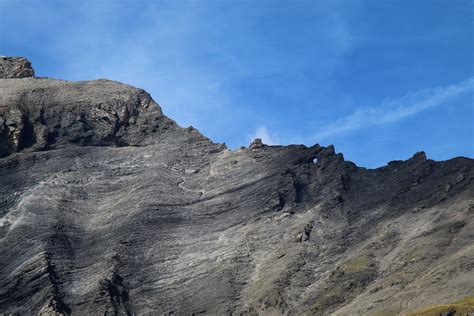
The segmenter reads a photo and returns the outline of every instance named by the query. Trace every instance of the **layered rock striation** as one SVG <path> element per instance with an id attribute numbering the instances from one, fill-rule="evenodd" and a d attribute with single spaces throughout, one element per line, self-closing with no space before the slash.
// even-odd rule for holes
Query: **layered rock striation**
<path id="1" fill-rule="evenodd" d="M 406 161 L 394 161 L 379 169 L 364 169 L 347 160 L 331 146 L 268 146 L 257 140 L 247 148 L 229 151 L 224 144 L 215 144 L 193 128 L 182 128 L 163 114 L 160 108 L 145 91 L 110 80 L 72 82 L 34 77 L 30 64 L 25 59 L 0 57 L 0 162 L 0 312 L 7 314 L 144 314 L 187 315 L 193 314 L 256 315 L 371 315 L 393 315 L 436 304 L 454 302 L 474 295 L 474 160 L 461 157 L 441 162 L 430 160 L 421 151 Z"/>

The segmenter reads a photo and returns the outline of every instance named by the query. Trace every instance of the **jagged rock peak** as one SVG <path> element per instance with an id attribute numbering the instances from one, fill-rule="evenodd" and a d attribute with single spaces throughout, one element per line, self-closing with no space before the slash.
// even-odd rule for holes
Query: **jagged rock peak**
<path id="1" fill-rule="evenodd" d="M 34 70 L 30 62 L 26 58 L 22 57 L 12 57 L 0 56 L 0 78 L 2 79 L 19 78 L 34 77 Z"/>

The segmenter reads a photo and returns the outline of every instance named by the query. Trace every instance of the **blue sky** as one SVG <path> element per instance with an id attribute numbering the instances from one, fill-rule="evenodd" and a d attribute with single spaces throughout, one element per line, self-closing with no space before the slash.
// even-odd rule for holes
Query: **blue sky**
<path id="1" fill-rule="evenodd" d="M 146 89 L 161 106 L 166 114 L 183 126 L 193 125 L 216 142 L 224 142 L 231 148 L 249 144 L 252 138 L 259 137 L 271 144 L 333 144 L 346 158 L 366 167 L 378 167 L 391 160 L 408 158 L 417 151 L 424 150 L 430 159 L 443 160 L 458 156 L 474 157 L 474 1 L 455 0 L 279 1 L 275 0 L 195 1 L 131 1 L 0 0 L 0 55 L 20 55 L 31 59 L 37 75 L 72 80 L 107 78 L 124 82 Z"/>

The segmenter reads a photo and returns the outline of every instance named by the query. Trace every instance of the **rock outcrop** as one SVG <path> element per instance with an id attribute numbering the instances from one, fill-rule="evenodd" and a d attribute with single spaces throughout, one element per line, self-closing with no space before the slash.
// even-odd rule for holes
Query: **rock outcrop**
<path id="1" fill-rule="evenodd" d="M 460 301 L 474 295 L 474 183 L 474 160 L 461 157 L 437 163 L 420 153 L 405 161 L 394 161 L 379 169 L 364 169 L 347 160 L 331 146 L 268 146 L 257 140 L 248 148 L 230 150 L 223 144 L 214 143 L 193 128 L 182 128 L 163 114 L 159 106 L 142 90 L 108 80 L 73 82 L 33 77 L 33 71 L 26 60 L 6 66 L 2 56 L 0 91 L 0 312 L 7 314 L 68 314 L 263 315 L 371 315 L 394 315 L 433 305 Z"/>
<path id="2" fill-rule="evenodd" d="M 78 144 L 84 146 L 135 146 L 153 143 L 163 134 L 164 130 L 177 128 L 174 122 L 163 115 L 159 107 L 145 91 L 115 82 L 107 80 L 102 80 L 78 82 L 71 82 L 42 78 L 26 78 L 19 80 L 3 80 L 0 87 L 0 158 L 15 152 L 26 150 L 33 151 L 61 148 L 70 144 Z"/>
<path id="3" fill-rule="evenodd" d="M 10 57 L 0 56 L 0 79 L 15 78 L 21 78 L 34 77 L 34 71 L 32 67 L 30 62 L 25 58 L 21 57 Z"/>

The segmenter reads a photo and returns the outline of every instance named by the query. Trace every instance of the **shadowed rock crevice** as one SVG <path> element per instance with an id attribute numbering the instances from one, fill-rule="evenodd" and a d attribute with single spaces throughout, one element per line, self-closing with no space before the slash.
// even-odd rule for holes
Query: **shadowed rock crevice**
<path id="1" fill-rule="evenodd" d="M 67 315 L 71 314 L 71 309 L 63 300 L 65 296 L 61 289 L 61 281 L 55 265 L 52 259 L 51 253 L 46 253 L 45 255 L 46 269 L 51 286 L 51 298 L 45 310 L 43 309 L 42 313 L 47 313 L 51 312 L 60 314 Z"/>
<path id="2" fill-rule="evenodd" d="M 111 304 L 111 313 L 117 315 L 121 314 L 132 315 L 131 309 L 129 303 L 129 294 L 124 284 L 124 279 L 117 273 L 119 272 L 114 271 L 111 277 L 105 279 L 100 282 L 100 288 L 99 292 L 100 298 L 96 299 L 94 303 L 99 304 L 104 300 L 107 301 Z"/>
<path id="3" fill-rule="evenodd" d="M 17 150 L 20 151 L 26 148 L 32 147 L 36 142 L 36 137 L 34 128 L 33 124 L 30 121 L 27 115 L 23 115 L 22 118 L 22 127 L 19 136 L 18 141 Z"/>

